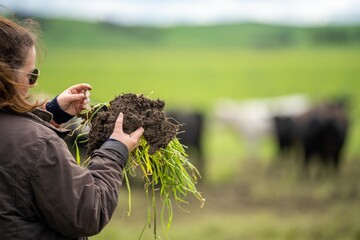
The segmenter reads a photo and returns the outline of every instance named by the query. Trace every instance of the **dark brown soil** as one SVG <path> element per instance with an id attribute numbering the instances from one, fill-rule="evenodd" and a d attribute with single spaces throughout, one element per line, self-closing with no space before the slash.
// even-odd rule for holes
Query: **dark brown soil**
<path id="1" fill-rule="evenodd" d="M 141 126 L 145 129 L 143 136 L 150 146 L 148 153 L 153 154 L 161 148 L 165 148 L 170 141 L 176 136 L 179 127 L 168 120 L 164 111 L 165 102 L 161 100 L 152 100 L 142 95 L 128 93 L 115 97 L 110 103 L 109 107 L 104 106 L 96 114 L 91 121 L 89 136 L 87 155 L 90 156 L 93 151 L 97 149 L 109 138 L 113 131 L 116 119 L 121 111 L 124 115 L 123 128 L 124 132 L 129 134 Z"/>

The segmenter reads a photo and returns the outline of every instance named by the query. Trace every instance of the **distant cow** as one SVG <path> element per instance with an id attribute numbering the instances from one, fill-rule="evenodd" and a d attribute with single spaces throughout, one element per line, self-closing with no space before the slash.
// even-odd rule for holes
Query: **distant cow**
<path id="1" fill-rule="evenodd" d="M 181 144 L 185 145 L 191 151 L 188 156 L 193 157 L 189 160 L 194 160 L 193 164 L 196 166 L 203 178 L 205 173 L 205 161 L 204 156 L 203 143 L 202 139 L 204 130 L 204 116 L 201 112 L 193 111 L 177 110 L 173 110 L 166 113 L 169 120 L 176 124 L 179 124 L 179 132 L 177 136 Z"/>
<path id="2" fill-rule="evenodd" d="M 335 101 L 317 105 L 307 112 L 297 117 L 275 117 L 274 119 L 276 136 L 280 152 L 296 147 L 300 147 L 303 155 L 303 162 L 306 170 L 309 166 L 310 162 L 315 159 L 319 159 L 322 164 L 335 170 L 338 170 L 340 162 L 342 150 L 347 137 L 349 121 L 345 104 L 342 102 Z"/>
<path id="3" fill-rule="evenodd" d="M 217 120 L 218 125 L 222 124 L 223 125 L 232 127 L 245 141 L 248 153 L 253 157 L 259 152 L 259 142 L 266 137 L 270 137 L 273 132 L 273 124 L 272 120 L 274 116 L 297 116 L 307 111 L 310 105 L 309 100 L 305 94 L 294 94 L 293 95 L 289 95 L 265 98 L 241 100 L 223 99 L 219 100 L 215 106 L 214 114 L 215 120 Z"/>
<path id="4" fill-rule="evenodd" d="M 274 130 L 275 139 L 277 144 L 279 157 L 284 157 L 284 155 L 292 151 L 293 151 L 294 146 L 298 144 L 296 144 L 297 138 L 296 129 L 293 116 L 274 116 L 273 118 Z"/>
<path id="5" fill-rule="evenodd" d="M 334 168 L 336 170 L 338 169 L 340 161 L 341 153 L 343 147 L 347 136 L 349 122 L 345 107 L 342 103 L 334 102 L 336 103 L 330 103 L 316 107 L 314 109 L 297 120 L 298 124 L 302 125 L 303 132 L 301 135 L 302 144 L 304 149 L 304 163 L 306 168 L 309 164 L 310 160 L 315 156 L 320 157 L 323 163 Z"/>

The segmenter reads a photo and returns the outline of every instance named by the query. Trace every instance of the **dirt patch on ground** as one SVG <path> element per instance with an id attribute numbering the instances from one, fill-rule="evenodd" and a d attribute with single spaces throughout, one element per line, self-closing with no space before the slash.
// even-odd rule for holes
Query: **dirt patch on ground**
<path id="1" fill-rule="evenodd" d="M 176 136 L 179 126 L 169 121 L 164 111 L 165 102 L 159 99 L 155 100 L 150 99 L 142 95 L 128 93 L 116 97 L 110 102 L 110 106 L 103 106 L 96 114 L 91 121 L 89 136 L 87 155 L 90 156 L 93 151 L 97 149 L 109 138 L 113 131 L 116 119 L 121 111 L 124 115 L 123 128 L 124 132 L 129 134 L 141 126 L 145 129 L 143 136 L 150 146 L 148 153 L 153 154 L 161 148 L 165 148 L 172 139 Z"/>

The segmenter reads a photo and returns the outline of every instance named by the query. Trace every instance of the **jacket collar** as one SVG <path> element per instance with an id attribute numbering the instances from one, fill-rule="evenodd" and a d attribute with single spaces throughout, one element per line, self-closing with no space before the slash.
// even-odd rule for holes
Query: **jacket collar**
<path id="1" fill-rule="evenodd" d="M 53 130 L 55 132 L 56 132 L 59 137 L 63 138 L 71 132 L 69 129 L 61 128 L 62 127 L 57 127 L 52 124 L 51 124 L 53 117 L 53 115 L 49 112 L 40 108 L 37 108 L 33 110 L 33 111 L 22 114 L 16 114 L 14 115 L 25 117 L 30 119 Z M 0 109 L 0 112 L 8 113 L 12 113 L 9 111 L 4 109 Z"/>
<path id="2" fill-rule="evenodd" d="M 25 116 L 30 118 L 35 121 L 50 128 L 54 131 L 61 137 L 63 138 L 64 137 L 71 132 L 70 130 L 63 128 L 54 126 L 51 122 L 53 118 L 53 115 L 49 112 L 45 110 L 39 109 L 41 108 L 37 108 L 32 111 L 33 112 L 25 113 Z"/>

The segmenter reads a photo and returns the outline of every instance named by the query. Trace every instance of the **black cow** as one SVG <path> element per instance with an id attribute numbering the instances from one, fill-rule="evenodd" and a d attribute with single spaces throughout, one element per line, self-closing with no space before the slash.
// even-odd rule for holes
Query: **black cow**
<path id="1" fill-rule="evenodd" d="M 338 170 L 340 162 L 341 154 L 347 135 L 349 122 L 348 116 L 344 104 L 341 102 L 333 102 L 315 107 L 312 111 L 298 120 L 302 126 L 303 132 L 301 139 L 304 151 L 304 163 L 306 168 L 309 164 L 312 157 L 318 156 L 324 165 L 332 166 L 336 170 Z"/>
<path id="2" fill-rule="evenodd" d="M 324 166 L 329 167 L 336 171 L 339 169 L 341 153 L 345 143 L 347 135 L 349 122 L 346 106 L 342 101 L 337 101 L 333 102 L 325 103 L 314 107 L 306 113 L 297 117 L 275 117 L 274 120 L 275 133 L 279 148 L 279 152 L 284 153 L 284 151 L 293 150 L 298 147 L 302 150 L 304 167 L 308 169 L 310 162 L 315 159 L 318 159 Z"/>
<path id="3" fill-rule="evenodd" d="M 296 138 L 294 122 L 294 117 L 288 116 L 274 116 L 273 118 L 274 128 L 274 132 L 278 148 L 278 152 L 280 157 L 283 157 L 283 155 L 293 150 L 294 145 L 295 147 Z"/>
<path id="4" fill-rule="evenodd" d="M 204 178 L 205 170 L 204 151 L 203 150 L 202 140 L 204 128 L 204 117 L 202 113 L 195 111 L 189 111 L 174 110 L 166 112 L 166 114 L 170 121 L 180 126 L 179 131 L 177 136 L 181 144 L 188 147 L 189 152 L 190 160 L 194 160 L 193 164 L 197 167 L 203 179 Z"/>

